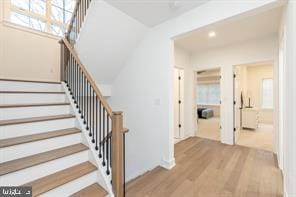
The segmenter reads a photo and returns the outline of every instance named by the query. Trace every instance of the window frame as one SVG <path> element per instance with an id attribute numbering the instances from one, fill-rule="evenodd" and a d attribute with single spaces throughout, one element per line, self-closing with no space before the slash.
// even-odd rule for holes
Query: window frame
<path id="1" fill-rule="evenodd" d="M 35 13 L 29 10 L 23 9 L 12 4 L 11 0 L 7 1 L 4 1 L 4 10 L 5 8 L 4 17 L 5 21 L 8 22 L 14 26 L 18 26 L 22 28 L 29 29 L 33 31 L 37 31 L 37 32 L 49 34 L 56 37 L 63 37 L 64 34 L 67 29 L 68 25 L 68 24 L 59 21 L 52 18 L 52 9 L 51 11 L 52 4 L 52 0 L 45 0 L 45 15 L 40 15 L 42 14 Z M 10 16 L 12 12 L 13 12 L 32 18 L 39 20 L 45 23 L 45 27 L 44 31 L 38 29 L 32 28 L 29 23 L 29 26 L 26 26 L 12 22 Z M 52 25 L 59 27 L 64 30 L 63 31 L 63 35 L 59 35 L 53 32 L 51 28 Z M 63 10 L 63 11 L 67 12 L 64 10 Z"/>
<path id="2" fill-rule="evenodd" d="M 221 98 L 221 86 L 219 82 L 214 82 L 212 83 L 203 83 L 197 84 L 196 93 L 197 97 L 196 95 L 196 104 L 199 105 L 217 106 L 220 106 Z M 209 91 L 207 88 L 207 102 L 200 102 L 199 99 L 199 90 L 200 86 L 209 86 L 212 85 L 217 85 L 219 88 L 219 95 L 218 100 L 220 100 L 216 103 L 209 103 L 208 100 L 209 102 L 208 95 L 209 97 L 208 92 L 209 94 L 208 90 Z"/>
<path id="3" fill-rule="evenodd" d="M 274 83 L 273 78 L 263 78 L 261 82 L 261 109 L 269 110 L 273 110 L 274 106 L 274 99 L 273 95 L 274 89 Z M 264 80 L 271 80 L 272 84 L 272 104 L 273 105 L 269 106 L 264 105 L 264 97 L 263 99 L 264 95 Z"/>

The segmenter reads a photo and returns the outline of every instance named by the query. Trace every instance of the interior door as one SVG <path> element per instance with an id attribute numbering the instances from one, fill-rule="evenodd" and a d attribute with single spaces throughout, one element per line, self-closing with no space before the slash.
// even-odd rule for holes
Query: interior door
<path id="1" fill-rule="evenodd" d="M 234 129 L 235 127 L 234 136 L 234 143 L 236 143 L 239 138 L 241 126 L 241 94 L 242 90 L 241 85 L 241 75 L 240 70 L 237 66 L 234 70 Z"/>
<path id="2" fill-rule="evenodd" d="M 174 137 L 178 139 L 182 139 L 184 136 L 184 71 L 183 69 L 175 68 L 174 75 L 174 93 L 175 91 L 174 100 Z"/>

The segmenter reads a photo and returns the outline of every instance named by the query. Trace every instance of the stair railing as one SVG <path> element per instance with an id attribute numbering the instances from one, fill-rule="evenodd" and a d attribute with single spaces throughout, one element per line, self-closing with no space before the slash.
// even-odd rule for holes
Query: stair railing
<path id="1" fill-rule="evenodd" d="M 111 108 L 105 99 L 91 76 L 80 60 L 78 55 L 74 49 L 74 45 L 76 41 L 83 23 L 87 10 L 89 7 L 91 0 L 77 0 L 72 17 L 70 21 L 69 26 L 64 38 L 60 41 L 61 47 L 61 67 L 60 71 L 61 75 L 61 81 L 65 82 L 76 107 L 90 138 L 96 152 L 106 170 L 106 175 L 110 176 L 112 185 L 113 192 L 116 197 L 121 197 L 125 196 L 125 135 L 129 130 L 123 127 L 123 116 L 122 112 L 113 112 Z"/>
<path id="2" fill-rule="evenodd" d="M 69 42 L 73 45 L 74 45 L 77 39 L 81 28 L 83 23 L 88 9 L 91 2 L 91 0 L 77 0 L 74 8 L 72 16 L 69 23 L 67 31 L 66 30 L 65 36 Z"/>

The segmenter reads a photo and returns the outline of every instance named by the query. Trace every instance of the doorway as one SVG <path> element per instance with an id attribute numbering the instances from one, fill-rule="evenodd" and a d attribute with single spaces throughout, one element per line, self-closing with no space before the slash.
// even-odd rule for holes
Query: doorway
<path id="1" fill-rule="evenodd" d="M 196 136 L 203 138 L 220 141 L 220 106 L 221 102 L 220 95 L 220 67 L 215 69 L 210 69 L 196 72 L 196 105 L 197 123 L 197 127 Z"/>
<path id="2" fill-rule="evenodd" d="M 273 100 L 274 96 L 273 83 L 273 62 L 263 62 L 259 63 L 234 66 L 234 137 L 235 144 L 269 151 L 273 151 L 273 137 L 274 133 L 273 118 Z"/>

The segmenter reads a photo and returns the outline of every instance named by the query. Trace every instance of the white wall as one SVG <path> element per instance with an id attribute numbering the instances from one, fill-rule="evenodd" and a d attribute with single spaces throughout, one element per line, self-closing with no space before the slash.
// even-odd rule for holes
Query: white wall
<path id="1" fill-rule="evenodd" d="M 179 35 L 212 23 L 223 20 L 248 11 L 267 5 L 264 9 L 278 3 L 279 1 L 267 0 L 255 1 L 251 3 L 248 1 L 243 1 L 239 3 L 229 1 L 221 3 L 217 3 L 217 1 L 212 1 L 194 9 L 176 18 L 166 22 L 149 30 L 134 52 L 129 55 L 128 60 L 113 84 L 112 101 L 112 107 L 125 111 L 125 122 L 130 131 L 127 135 L 126 174 L 128 179 L 133 178 L 158 165 L 170 168 L 174 165 L 173 124 L 173 99 L 174 93 L 173 89 L 174 47 L 171 39 Z"/>
<path id="2" fill-rule="evenodd" d="M 261 62 L 270 61 L 270 60 L 275 61 L 275 67 L 277 66 L 278 46 L 278 39 L 276 34 L 266 37 L 261 39 L 251 40 L 241 43 L 234 44 L 227 46 L 216 48 L 210 49 L 210 50 L 192 53 L 191 58 L 191 64 L 194 68 L 194 70 L 203 70 L 212 68 L 221 67 L 221 102 L 222 100 L 221 109 L 221 128 L 221 140 L 223 143 L 232 144 L 233 142 L 233 125 L 232 120 L 227 117 L 231 117 L 233 113 L 233 88 L 232 90 L 233 84 L 232 76 L 233 70 L 233 66 L 238 65 Z M 225 117 L 222 116 L 226 113 Z"/>
<path id="3" fill-rule="evenodd" d="M 44 81 L 60 81 L 60 51 L 59 38 L 51 35 L 12 24 L 4 19 L 4 5 L 5 1 L 1 1 L 0 4 L 0 78 L 17 79 L 37 80 Z"/>
<path id="4" fill-rule="evenodd" d="M 85 20 L 77 42 L 75 46 L 82 62 L 99 85 L 100 84 L 112 84 L 112 83 L 124 65 L 129 54 L 134 50 L 138 43 L 143 37 L 147 29 L 145 26 L 129 16 L 105 2 L 100 0 L 92 1 L 87 13 L 87 16 Z"/>
<path id="5" fill-rule="evenodd" d="M 174 55 L 175 67 L 184 69 L 184 112 L 185 116 L 184 123 L 184 136 L 182 137 L 186 138 L 190 136 L 193 136 L 196 128 L 196 114 L 194 106 L 194 89 L 195 91 L 194 82 L 194 73 L 193 68 L 190 63 L 190 53 L 180 47 L 179 47 L 175 45 L 174 48 Z"/>
<path id="6" fill-rule="evenodd" d="M 296 48 L 296 1 L 289 1 L 283 17 L 283 23 L 280 30 L 280 36 L 286 38 L 282 40 L 281 46 L 283 47 L 284 57 L 284 64 L 280 68 L 282 76 L 279 78 L 283 80 L 282 82 L 284 90 L 282 91 L 283 95 L 283 126 L 282 130 L 283 140 L 282 146 L 283 152 L 282 151 L 283 162 L 284 188 L 286 197 L 295 197 L 296 195 L 296 153 L 296 131 L 296 123 L 295 119 L 296 115 L 296 106 L 295 102 L 296 98 L 296 86 L 295 88 L 296 80 L 296 66 L 296 58 L 295 54 Z"/>
<path id="7" fill-rule="evenodd" d="M 232 45 L 195 53 L 192 54 L 191 60 L 191 64 L 198 70 L 213 68 L 227 66 L 241 65 L 266 61 L 273 60 L 276 58 L 278 50 L 277 51 L 278 45 L 278 39 L 277 34 L 275 34 L 261 39 L 251 40 L 241 43 L 237 43 Z"/>

